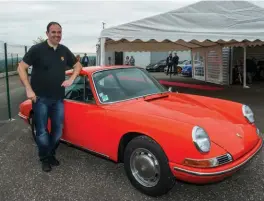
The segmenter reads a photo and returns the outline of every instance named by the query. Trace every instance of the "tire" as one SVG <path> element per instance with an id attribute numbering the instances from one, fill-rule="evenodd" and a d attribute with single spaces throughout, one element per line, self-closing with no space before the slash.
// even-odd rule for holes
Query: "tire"
<path id="1" fill-rule="evenodd" d="M 154 141 L 148 137 L 144 136 L 140 136 L 131 140 L 126 147 L 124 155 L 124 167 L 127 175 L 132 185 L 141 192 L 147 195 L 155 197 L 164 195 L 165 194 L 172 189 L 175 183 L 175 178 L 172 173 L 168 164 L 168 160 L 165 154 L 160 146 Z M 146 177 L 151 178 L 149 177 L 156 175 L 152 181 L 146 181 L 143 177 L 139 176 L 145 173 Z M 144 153 L 142 156 L 142 154 L 136 158 L 134 154 L 139 152 Z M 149 170 L 148 174 L 146 176 L 146 170 Z M 153 165 L 155 162 L 155 168 Z M 153 173 L 157 172 L 157 174 Z"/>

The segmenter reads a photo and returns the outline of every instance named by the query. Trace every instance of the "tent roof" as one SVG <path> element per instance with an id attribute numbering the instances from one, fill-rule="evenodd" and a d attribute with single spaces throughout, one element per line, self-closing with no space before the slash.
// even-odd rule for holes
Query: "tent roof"
<path id="1" fill-rule="evenodd" d="M 125 24 L 106 29 L 101 32 L 101 38 L 106 38 L 106 50 L 137 51 L 147 51 L 179 49 L 184 50 L 195 48 L 213 46 L 221 44 L 226 45 L 239 45 L 240 42 L 247 42 L 252 45 L 261 44 L 264 39 L 264 9 L 246 1 L 200 1 L 200 2 L 178 9 L 154 16 L 146 18 Z"/>

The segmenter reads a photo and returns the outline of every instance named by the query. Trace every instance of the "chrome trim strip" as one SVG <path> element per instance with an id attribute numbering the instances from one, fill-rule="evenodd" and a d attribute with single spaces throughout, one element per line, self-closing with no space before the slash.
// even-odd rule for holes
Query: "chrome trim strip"
<path id="1" fill-rule="evenodd" d="M 263 146 L 263 138 L 261 144 L 261 145 L 257 151 L 253 154 L 246 160 L 242 163 L 236 166 L 226 170 L 217 172 L 209 173 L 205 173 L 193 171 L 187 170 L 182 168 L 174 167 L 174 170 L 182 171 L 183 172 L 197 176 L 215 176 L 223 174 L 230 172 L 239 168 L 245 164 L 255 156 L 260 150 Z"/>
<path id="2" fill-rule="evenodd" d="M 94 74 L 99 72 L 112 70 L 119 69 L 136 68 L 143 69 L 143 68 L 135 66 L 131 67 L 124 67 L 114 68 L 104 69 L 98 70 L 92 73 L 91 78 L 92 78 L 92 82 L 94 86 L 97 97 L 100 103 L 100 104 L 105 105 L 109 105 L 111 104 L 123 102 L 136 99 L 151 95 L 159 94 L 172 93 L 168 91 L 167 91 L 156 93 L 147 94 L 142 96 L 139 96 L 127 99 L 111 102 L 101 102 L 101 100 L 100 100 L 98 92 L 96 87 L 95 84 L 93 76 Z M 154 78 L 156 82 L 162 86 L 156 79 L 157 78 L 151 77 Z"/>
<path id="3" fill-rule="evenodd" d="M 60 141 L 67 143 L 76 147 L 82 149 L 86 151 L 100 155 L 107 158 L 111 158 L 109 156 L 95 151 L 82 147 L 69 142 L 70 141 L 63 140 L 65 139 L 60 139 Z"/>

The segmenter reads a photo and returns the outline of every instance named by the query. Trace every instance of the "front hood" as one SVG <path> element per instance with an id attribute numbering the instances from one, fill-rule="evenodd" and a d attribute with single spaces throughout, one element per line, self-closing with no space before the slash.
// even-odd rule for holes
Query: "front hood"
<path id="1" fill-rule="evenodd" d="M 217 99 L 197 96 L 180 94 L 173 94 L 166 97 L 155 99 L 147 99 L 131 104 L 125 104 L 119 107 L 118 110 L 125 111 L 139 115 L 143 112 L 150 117 L 161 117 L 165 118 L 165 121 L 171 120 L 172 122 L 175 121 L 186 123 L 193 125 L 198 125 L 204 128 L 209 135 L 211 140 L 232 154 L 235 159 L 241 156 L 255 145 L 259 141 L 253 126 L 247 123 L 242 115 L 241 104 Z"/>

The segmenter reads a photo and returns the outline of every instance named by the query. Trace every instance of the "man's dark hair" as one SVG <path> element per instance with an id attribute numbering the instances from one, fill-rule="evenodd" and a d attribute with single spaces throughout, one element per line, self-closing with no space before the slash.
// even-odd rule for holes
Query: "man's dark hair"
<path id="1" fill-rule="evenodd" d="M 47 32 L 49 32 L 49 30 L 50 26 L 55 25 L 59 25 L 61 28 L 61 25 L 57 22 L 50 22 L 47 26 Z"/>

